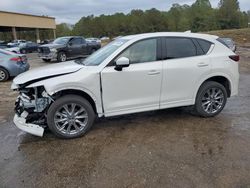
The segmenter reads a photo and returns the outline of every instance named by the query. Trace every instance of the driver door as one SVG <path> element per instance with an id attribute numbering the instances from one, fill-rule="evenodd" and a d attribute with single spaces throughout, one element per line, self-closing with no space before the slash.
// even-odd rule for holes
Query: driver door
<path id="1" fill-rule="evenodd" d="M 158 55 L 160 44 L 159 46 L 160 39 L 154 38 L 140 41 L 133 44 L 129 47 L 115 59 L 116 60 L 122 57 L 127 57 L 130 61 L 130 65 L 127 67 L 125 67 L 120 71 L 115 70 L 115 65 L 111 66 L 107 66 L 101 73 L 102 86 L 103 94 L 103 103 L 105 116 L 111 116 L 151 110 L 159 109 L 160 93 L 161 88 L 162 72 L 162 61 L 158 60 L 159 59 Z"/>
<path id="2" fill-rule="evenodd" d="M 81 38 L 73 38 L 69 43 L 68 48 L 69 54 L 67 54 L 71 57 L 76 57 L 80 55 L 81 54 L 82 46 L 82 42 Z"/>

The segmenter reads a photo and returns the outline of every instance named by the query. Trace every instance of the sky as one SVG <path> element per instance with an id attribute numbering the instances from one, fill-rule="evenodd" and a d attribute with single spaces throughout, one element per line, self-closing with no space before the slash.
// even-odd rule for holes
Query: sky
<path id="1" fill-rule="evenodd" d="M 186 4 L 190 5 L 196 1 L 194 0 L 181 0 L 177 1 L 173 0 L 0 0 L 0 10 L 5 11 L 24 13 L 39 15 L 43 15 L 55 17 L 57 23 L 66 23 L 75 24 L 81 17 L 90 15 L 111 14 L 118 12 L 128 13 L 133 9 L 140 9 L 144 10 L 148 9 L 155 8 L 166 11 L 170 9 L 173 3 Z M 250 10 L 250 0 L 239 0 L 241 10 L 245 11 Z M 210 0 L 213 7 L 217 7 L 220 0 Z"/>

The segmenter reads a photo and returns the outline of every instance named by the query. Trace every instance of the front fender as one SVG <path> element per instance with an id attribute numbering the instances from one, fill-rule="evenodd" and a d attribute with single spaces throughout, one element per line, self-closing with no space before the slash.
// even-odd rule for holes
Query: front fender
<path id="1" fill-rule="evenodd" d="M 102 105 L 101 98 L 100 83 L 99 74 L 93 74 L 85 75 L 87 76 L 83 79 L 78 79 L 79 77 L 76 72 L 75 74 L 71 74 L 57 77 L 45 80 L 40 81 L 27 86 L 27 88 L 37 87 L 39 86 L 43 86 L 48 94 L 51 96 L 61 91 L 70 90 L 76 90 L 81 91 L 87 94 L 92 98 L 95 103 L 97 111 L 98 114 L 102 114 Z M 80 74 L 82 73 L 77 73 Z"/>

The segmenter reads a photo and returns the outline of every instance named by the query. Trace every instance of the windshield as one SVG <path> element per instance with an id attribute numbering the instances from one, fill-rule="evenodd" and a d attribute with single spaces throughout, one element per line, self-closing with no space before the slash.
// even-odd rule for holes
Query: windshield
<path id="1" fill-rule="evenodd" d="M 114 52 L 125 43 L 129 40 L 121 39 L 117 39 L 119 40 L 116 40 L 107 45 L 96 52 L 95 53 L 84 60 L 81 61 L 81 63 L 87 66 L 97 66 L 99 65 Z"/>
<path id="2" fill-rule="evenodd" d="M 58 38 L 52 42 L 55 44 L 65 44 L 69 41 L 70 37 L 60 37 L 62 38 Z"/>

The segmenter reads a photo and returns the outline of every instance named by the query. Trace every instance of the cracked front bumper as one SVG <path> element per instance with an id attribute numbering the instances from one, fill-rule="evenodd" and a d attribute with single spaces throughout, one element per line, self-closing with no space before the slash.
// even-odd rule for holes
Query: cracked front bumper
<path id="1" fill-rule="evenodd" d="M 26 124 L 26 119 L 25 119 L 27 115 L 24 114 L 26 113 L 22 113 L 21 117 L 20 115 L 19 117 L 16 113 L 13 120 L 13 121 L 16 126 L 20 129 L 24 131 L 33 135 L 42 137 L 44 132 L 44 128 L 43 128 L 40 126 L 35 124 L 27 123 Z"/>

